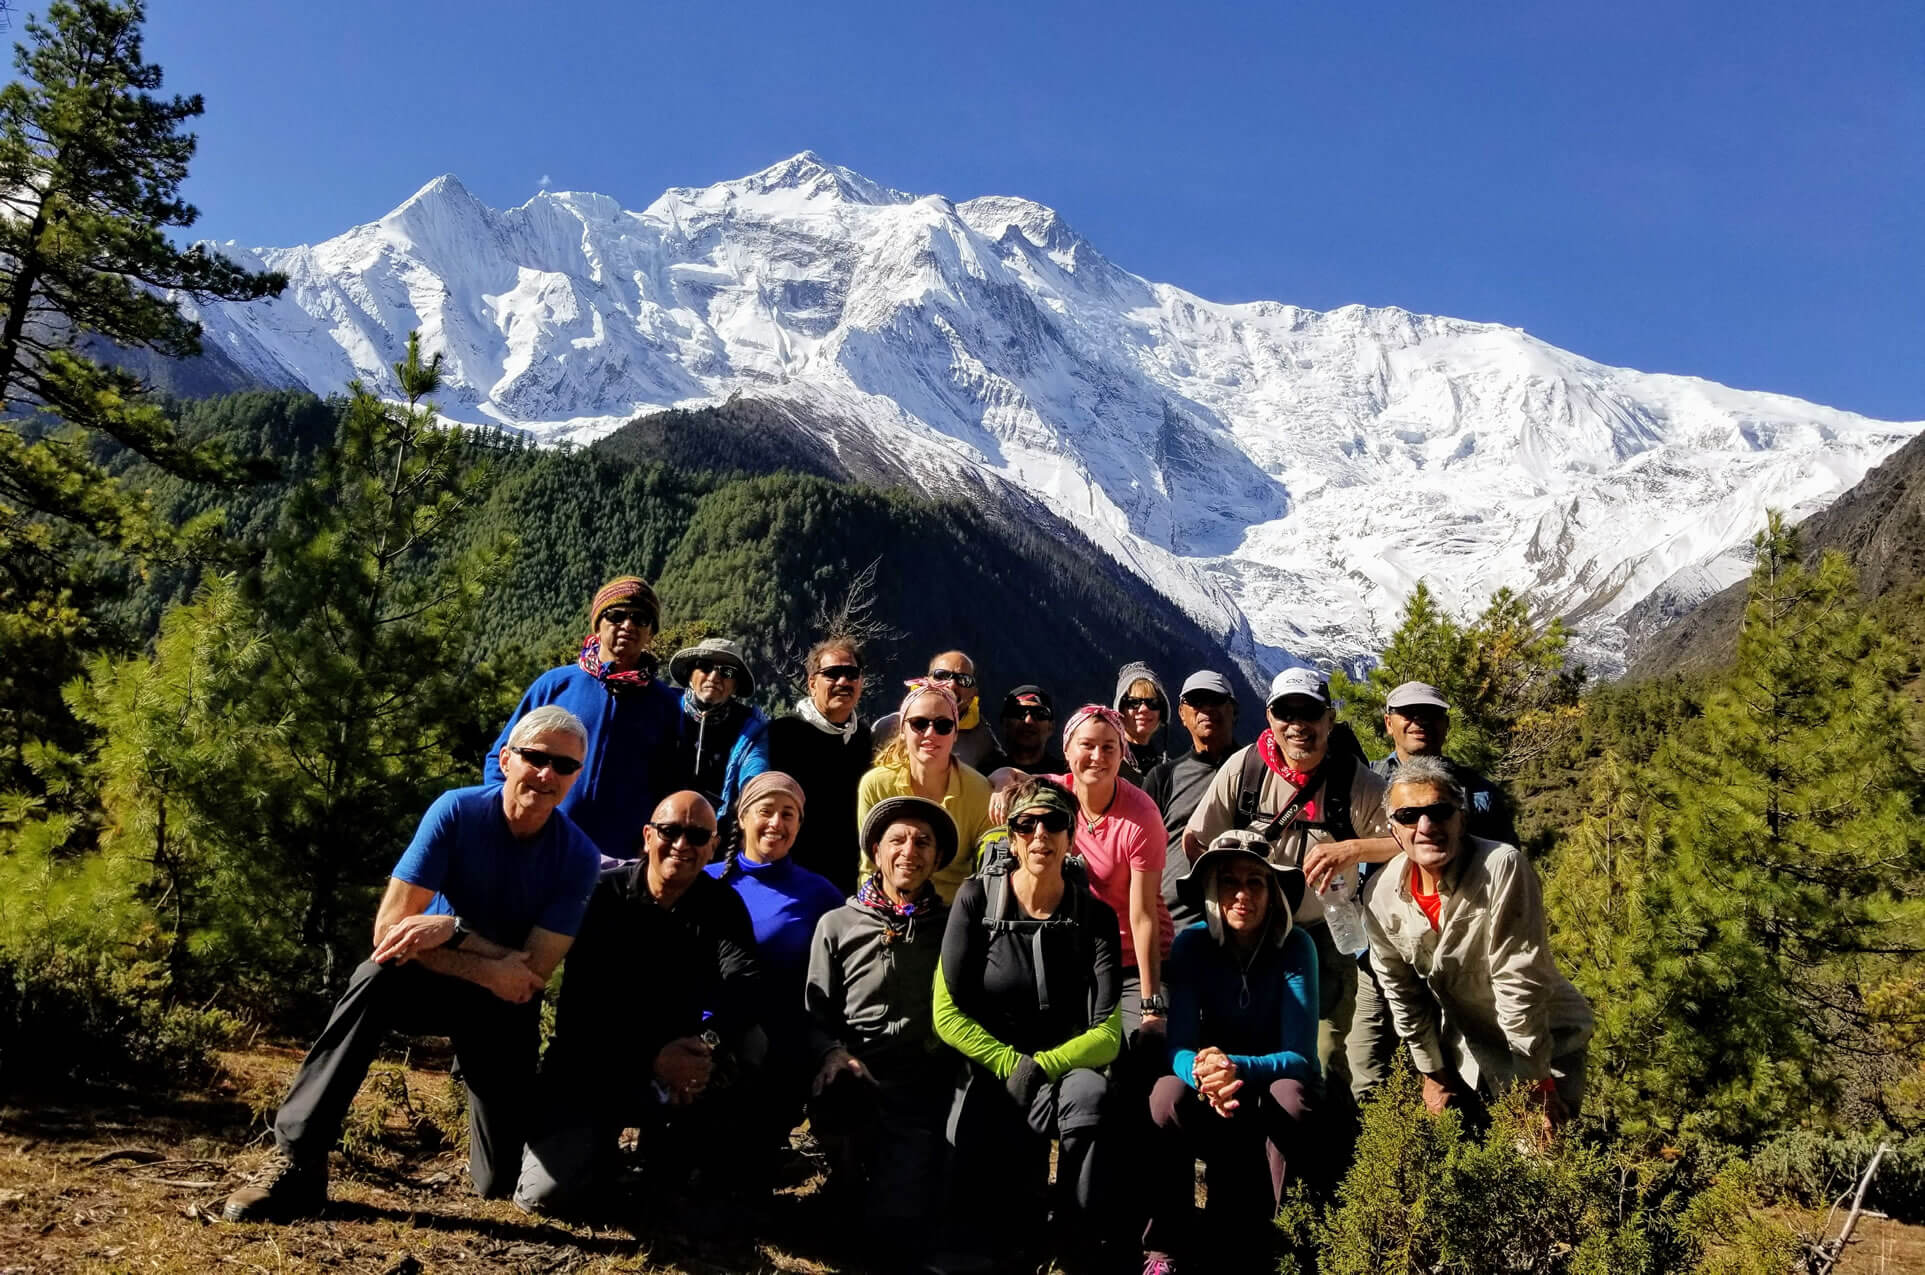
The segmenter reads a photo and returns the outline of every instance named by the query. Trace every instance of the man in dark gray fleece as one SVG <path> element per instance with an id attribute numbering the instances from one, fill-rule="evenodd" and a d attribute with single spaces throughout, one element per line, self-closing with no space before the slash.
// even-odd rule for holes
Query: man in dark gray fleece
<path id="1" fill-rule="evenodd" d="M 1186 679 L 1179 697 L 1178 714 L 1194 745 L 1191 751 L 1168 758 L 1145 774 L 1142 787 L 1156 802 L 1164 818 L 1169 839 L 1163 875 L 1163 893 L 1175 926 L 1180 930 L 1205 919 L 1178 892 L 1176 883 L 1189 872 L 1190 861 L 1183 850 L 1183 832 L 1193 812 L 1207 792 L 1217 771 L 1236 748 L 1234 734 L 1237 706 L 1230 680 L 1215 671 L 1200 670 Z"/>

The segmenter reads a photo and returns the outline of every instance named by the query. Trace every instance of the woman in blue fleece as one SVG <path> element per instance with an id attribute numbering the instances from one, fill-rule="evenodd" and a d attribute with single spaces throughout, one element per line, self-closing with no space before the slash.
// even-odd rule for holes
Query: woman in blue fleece
<path id="1" fill-rule="evenodd" d="M 1234 830 L 1219 836 L 1178 884 L 1187 902 L 1207 918 L 1177 935 L 1163 971 L 1170 1005 L 1167 1033 L 1173 1073 L 1156 1082 L 1149 1102 L 1157 1136 L 1153 1152 L 1149 1225 L 1145 1232 L 1145 1275 L 1167 1275 L 1187 1253 L 1202 1259 L 1194 1231 L 1194 1162 L 1205 1161 L 1210 1265 L 1215 1270 L 1265 1269 L 1271 1224 L 1292 1161 L 1298 1165 L 1311 1102 L 1321 1087 L 1316 1050 L 1319 1013 L 1315 944 L 1291 923 L 1306 888 L 1300 869 L 1268 862 L 1268 844 L 1254 832 Z"/>
<path id="2" fill-rule="evenodd" d="M 820 918 L 844 903 L 843 893 L 826 878 L 799 865 L 789 856 L 803 819 L 805 796 L 798 782 L 783 772 L 765 771 L 750 779 L 739 799 L 738 841 L 724 860 L 705 869 L 737 892 L 749 912 L 767 996 L 762 1020 L 769 1048 L 744 1099 L 751 1107 L 751 1173 L 778 1168 L 778 1154 L 788 1146 L 788 1134 L 800 1120 L 815 1070 L 804 990 L 812 940 Z"/>

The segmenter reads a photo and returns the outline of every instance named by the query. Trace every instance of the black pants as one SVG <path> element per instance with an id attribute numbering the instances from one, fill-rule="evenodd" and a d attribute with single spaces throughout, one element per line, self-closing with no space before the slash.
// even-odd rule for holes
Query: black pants
<path id="1" fill-rule="evenodd" d="M 1223 1117 L 1176 1075 L 1167 1075 L 1157 1082 L 1149 1103 L 1157 1138 L 1148 1162 L 1156 1176 L 1150 1185 L 1151 1216 L 1143 1237 L 1146 1251 L 1199 1259 L 1208 1253 L 1226 1269 L 1265 1267 L 1274 1217 L 1292 1160 L 1302 1172 L 1303 1149 L 1310 1121 L 1307 1089 L 1295 1080 L 1277 1080 L 1263 1090 L 1242 1089 L 1236 1113 Z M 1195 1228 L 1193 1163 L 1200 1158 L 1205 1164 L 1207 1203 L 1205 1232 Z"/>
<path id="2" fill-rule="evenodd" d="M 988 1190 L 998 1202 L 993 1224 L 971 1209 L 949 1209 L 952 1228 L 949 1246 L 967 1252 L 1006 1252 L 1033 1247 L 1041 1240 L 1049 1202 L 1049 1150 L 1052 1137 L 1058 1145 L 1055 1209 L 1057 1228 L 1073 1246 L 1092 1242 L 1102 1200 L 1098 1185 L 1097 1133 L 1109 1084 L 1101 1072 L 1085 1068 L 1073 1069 L 1057 1081 L 1043 1086 L 1027 1110 L 1021 1109 L 1000 1080 L 974 1063 L 950 1113 L 948 1136 L 954 1151 L 955 1181 L 967 1195 Z"/>
<path id="3" fill-rule="evenodd" d="M 845 1073 L 807 1105 L 810 1124 L 819 1141 L 839 1153 L 832 1158 L 838 1172 L 849 1171 L 859 1179 L 861 1218 L 864 1224 L 905 1225 L 915 1229 L 891 1233 L 913 1236 L 934 1219 L 944 1200 L 948 1151 L 943 1129 L 955 1088 L 949 1068 L 929 1069 L 933 1074 L 895 1083 L 875 1084 Z"/>
<path id="4" fill-rule="evenodd" d="M 516 1006 L 465 980 L 434 973 L 416 963 L 382 966 L 368 960 L 357 967 L 325 1027 L 301 1065 L 274 1122 L 277 1145 L 297 1162 L 322 1162 L 338 1140 L 348 1108 L 390 1030 L 403 1027 L 412 1034 L 451 1036 L 455 1051 L 455 1075 L 467 1086 L 471 1173 L 477 1192 L 490 1197 L 507 1195 L 514 1185 L 526 1132 L 539 1043 L 539 1000 Z"/>

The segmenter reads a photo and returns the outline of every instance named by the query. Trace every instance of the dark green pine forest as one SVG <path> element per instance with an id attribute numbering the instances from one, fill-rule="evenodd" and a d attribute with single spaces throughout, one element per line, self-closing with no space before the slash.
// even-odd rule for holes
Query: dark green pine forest
<path id="1" fill-rule="evenodd" d="M 28 22 L 0 107 L 0 635 L 0 1098 L 112 1085 L 138 1094 L 205 1085 L 228 1048 L 304 1040 L 366 945 L 373 900 L 423 810 L 446 787 L 475 782 L 485 749 L 528 680 L 573 656 L 596 585 L 621 572 L 649 577 L 665 605 L 658 654 L 715 633 L 744 642 L 771 710 L 792 701 L 804 650 L 830 630 L 861 636 L 873 674 L 866 714 L 894 708 L 896 680 L 948 646 L 976 655 L 989 704 L 1016 682 L 1038 681 L 1064 702 L 1109 698 L 1118 664 L 1144 658 L 1171 680 L 1226 661 L 1214 639 L 1038 504 L 911 489 L 889 456 L 836 453 L 816 440 L 832 425 L 754 400 L 644 417 L 587 449 L 533 449 L 518 435 L 438 423 L 439 356 L 410 338 L 393 402 L 348 385 L 332 398 L 263 389 L 195 399 L 161 394 L 210 384 L 197 330 L 170 297 L 255 299 L 286 285 L 173 242 L 198 216 L 177 194 L 193 154 L 198 97 L 168 96 L 140 49 L 141 5 L 59 0 Z M 1574 661 L 1562 623 L 1508 589 L 1470 615 L 1451 615 L 1420 586 L 1371 670 L 1334 677 L 1345 719 L 1378 755 L 1385 693 L 1412 677 L 1439 685 L 1455 707 L 1449 752 L 1502 784 L 1545 885 L 1554 953 L 1597 1012 L 1584 1115 L 1574 1130 L 1544 1145 L 1519 1103 L 1502 1104 L 1487 1136 L 1423 1113 L 1408 1073 L 1368 1106 L 1354 1166 L 1332 1191 L 1293 1194 L 1279 1218 L 1295 1271 L 1764 1272 L 1822 1269 L 1823 1213 L 1884 1141 L 1893 1146 L 1867 1201 L 1897 1218 L 1925 1222 L 1925 782 L 1920 685 L 1925 659 L 1925 445 L 1915 442 L 1803 528 L 1770 515 L 1749 581 L 1669 627 L 1657 616 L 1630 679 L 1602 684 Z M 1246 739 L 1261 697 L 1243 686 Z"/>

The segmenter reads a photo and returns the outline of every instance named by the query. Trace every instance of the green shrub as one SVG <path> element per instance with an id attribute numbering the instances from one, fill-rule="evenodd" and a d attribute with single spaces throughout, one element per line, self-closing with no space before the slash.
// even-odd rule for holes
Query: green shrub
<path id="1" fill-rule="evenodd" d="M 1854 1188 L 1882 1138 L 1872 1133 L 1833 1135 L 1798 1130 L 1771 1140 L 1750 1157 L 1761 1190 L 1770 1197 L 1821 1209 Z M 1891 1144 L 1867 1193 L 1866 1206 L 1909 1224 L 1925 1223 L 1925 1135 L 1906 1138 L 1885 1137 Z"/>
<path id="2" fill-rule="evenodd" d="M 1518 1092 L 1496 1106 L 1488 1132 L 1478 1135 L 1455 1112 L 1433 1117 L 1423 1110 L 1415 1078 L 1401 1061 L 1393 1077 L 1365 1107 L 1355 1162 L 1318 1229 L 1321 1275 L 1397 1275 L 1402 1272 L 1516 1272 L 1531 1275 L 1651 1275 L 1678 1271 L 1746 1275 L 1784 1271 L 1798 1249 L 1790 1229 L 1758 1212 L 1756 1182 L 1746 1165 L 1692 1155 L 1673 1162 L 1627 1160 L 1578 1132 L 1568 1132 L 1543 1149 L 1534 1137 L 1536 1117 Z"/>
<path id="3" fill-rule="evenodd" d="M 30 959 L 0 951 L 0 1093 L 88 1082 L 152 1083 L 193 1083 L 213 1073 L 212 1051 L 232 1041 L 241 1024 L 223 1010 L 180 1004 L 171 996 L 171 979 L 159 962 L 83 956 L 56 950 Z"/>

